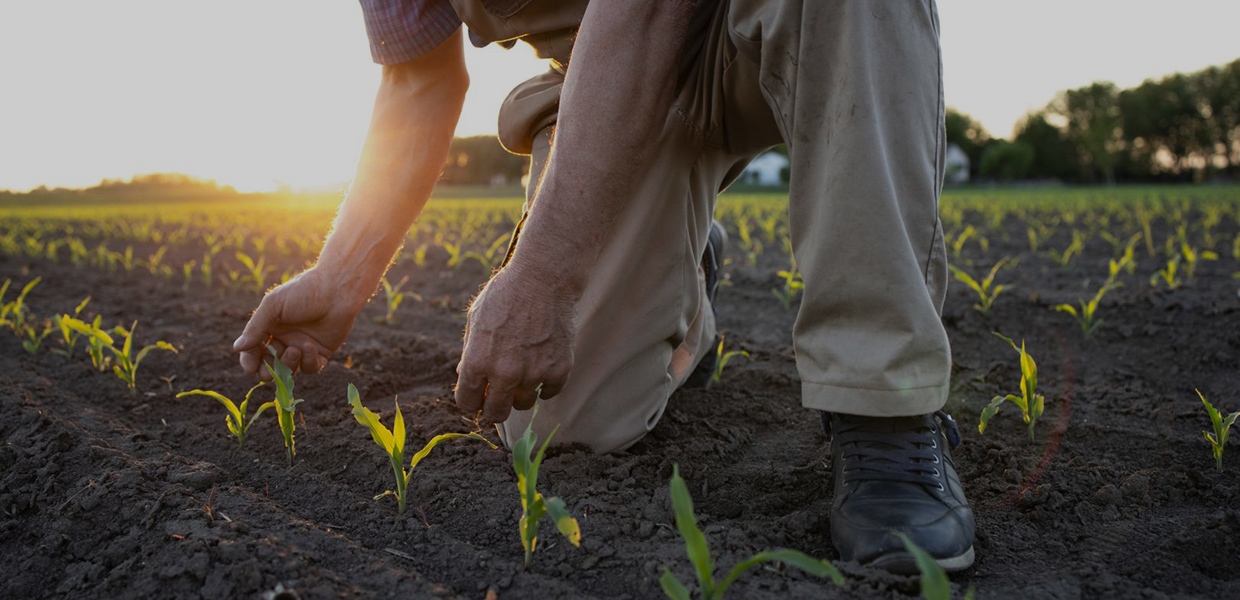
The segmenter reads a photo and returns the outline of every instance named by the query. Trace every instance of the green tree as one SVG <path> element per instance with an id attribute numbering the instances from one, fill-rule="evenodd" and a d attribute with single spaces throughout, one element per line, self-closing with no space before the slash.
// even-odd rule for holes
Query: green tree
<path id="1" fill-rule="evenodd" d="M 995 140 L 984 149 L 979 172 L 982 177 L 996 179 L 1002 181 L 1008 181 L 1024 179 L 1028 177 L 1035 157 L 1035 149 L 1030 145 L 1021 141 L 1010 142 L 1003 140 Z"/>
<path id="2" fill-rule="evenodd" d="M 1120 150 L 1122 146 L 1121 119 L 1117 87 L 1111 82 L 1096 82 L 1088 86 L 1062 92 L 1048 105 L 1048 114 L 1065 122 L 1064 132 L 1067 140 L 1075 147 L 1084 178 L 1092 180 L 1102 179 L 1110 184 L 1115 182 L 1115 169 L 1121 158 Z"/>
<path id="3" fill-rule="evenodd" d="M 950 144 L 957 144 L 970 160 L 970 176 L 975 177 L 979 174 L 983 151 L 990 138 L 989 134 L 982 125 L 971 117 L 952 108 L 947 108 L 945 118 L 946 141 Z"/>
<path id="4" fill-rule="evenodd" d="M 1033 157 L 1027 174 L 1029 178 L 1069 180 L 1076 178 L 1080 173 L 1074 148 L 1067 140 L 1061 130 L 1048 121 L 1045 111 L 1037 111 L 1027 115 L 1016 125 L 1014 141 L 1025 144 L 1033 150 Z"/>

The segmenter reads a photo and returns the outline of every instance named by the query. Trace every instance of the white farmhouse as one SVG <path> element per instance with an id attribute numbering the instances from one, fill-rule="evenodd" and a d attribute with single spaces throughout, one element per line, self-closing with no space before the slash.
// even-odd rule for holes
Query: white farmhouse
<path id="1" fill-rule="evenodd" d="M 737 181 L 739 183 L 764 186 L 777 186 L 783 184 L 783 173 L 790 164 L 788 158 L 779 153 L 772 151 L 768 151 L 753 159 L 744 169 Z"/>
<path id="2" fill-rule="evenodd" d="M 947 146 L 945 157 L 945 165 L 944 182 L 949 185 L 962 184 L 969 182 L 970 160 L 966 153 L 956 144 L 952 143 Z"/>

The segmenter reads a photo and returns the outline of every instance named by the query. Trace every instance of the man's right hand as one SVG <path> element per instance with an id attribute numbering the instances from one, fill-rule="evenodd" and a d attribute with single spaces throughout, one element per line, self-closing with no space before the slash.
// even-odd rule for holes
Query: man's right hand
<path id="1" fill-rule="evenodd" d="M 233 350 L 240 353 L 240 364 L 247 373 L 270 377 L 262 363 L 269 355 L 266 344 L 273 346 L 282 362 L 292 369 L 312 373 L 320 371 L 334 352 L 343 344 L 363 303 L 354 302 L 341 291 L 340 283 L 316 268 L 311 268 L 267 293 L 251 317 L 240 337 L 234 342 Z"/>

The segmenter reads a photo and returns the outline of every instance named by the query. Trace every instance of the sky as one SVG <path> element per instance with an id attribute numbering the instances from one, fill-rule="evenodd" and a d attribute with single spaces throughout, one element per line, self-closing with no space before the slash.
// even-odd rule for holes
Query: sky
<path id="1" fill-rule="evenodd" d="M 0 2 L 0 189 L 26 190 L 40 185 L 78 187 L 137 173 L 180 172 L 217 180 L 246 191 L 327 186 L 350 180 L 365 134 L 380 70 L 371 60 L 358 3 L 347 0 L 218 0 L 192 3 L 163 0 L 67 0 L 56 2 Z M 1043 106 L 1059 91 L 1106 79 L 1125 87 L 1178 71 L 1190 71 L 1240 58 L 1240 0 L 1046 0 L 1035 4 L 1013 0 L 940 0 L 939 7 L 947 104 L 978 119 L 995 136 L 1006 137 L 1023 114 Z M 520 43 L 514 50 L 466 48 L 471 85 L 457 135 L 493 134 L 499 104 L 513 86 L 547 67 Z"/>

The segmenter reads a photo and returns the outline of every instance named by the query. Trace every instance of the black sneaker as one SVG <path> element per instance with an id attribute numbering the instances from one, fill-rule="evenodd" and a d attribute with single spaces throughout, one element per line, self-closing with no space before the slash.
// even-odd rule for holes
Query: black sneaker
<path id="1" fill-rule="evenodd" d="M 974 563 L 974 518 L 948 451 L 960 443 L 959 429 L 949 415 L 941 411 L 921 416 L 885 418 L 823 413 L 823 425 L 830 431 L 833 460 L 834 497 L 830 521 L 832 540 L 842 559 L 902 574 L 919 573 L 914 559 L 894 532 L 902 532 L 932 556 L 945 571 L 960 571 Z"/>
<path id="2" fill-rule="evenodd" d="M 712 310 L 717 319 L 718 313 L 715 302 L 719 286 L 720 274 L 727 241 L 727 232 L 719 221 L 712 221 L 705 250 L 701 261 L 705 276 L 706 294 L 712 305 Z M 719 359 L 718 345 L 721 339 L 717 334 L 711 347 L 685 381 L 682 386 L 693 389 L 708 389 L 713 379 L 713 375 Z"/>

